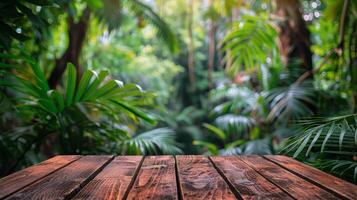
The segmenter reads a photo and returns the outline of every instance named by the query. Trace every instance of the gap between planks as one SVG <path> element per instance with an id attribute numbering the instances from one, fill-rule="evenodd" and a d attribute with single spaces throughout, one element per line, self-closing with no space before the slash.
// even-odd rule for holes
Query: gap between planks
<path id="1" fill-rule="evenodd" d="M 324 189 L 338 197 L 342 199 L 353 199 L 357 198 L 357 186 L 351 183 L 345 181 L 329 174 L 305 164 L 298 161 L 293 158 L 284 156 L 277 155 L 273 157 L 270 155 L 261 156 L 269 161 L 274 163 L 282 168 L 307 181 L 323 189 Z M 284 160 L 287 161 L 291 160 L 291 164 L 285 165 Z M 304 167 L 305 173 L 302 173 L 301 168 L 299 171 L 299 167 Z M 283 161 L 278 162 L 281 158 Z M 292 165 L 290 168 L 287 166 Z M 308 176 L 310 173 L 310 177 Z M 315 175 L 315 179 L 313 178 Z M 319 177 L 324 176 L 321 178 Z"/>
<path id="2" fill-rule="evenodd" d="M 129 184 L 127 189 L 124 194 L 123 199 L 126 200 L 128 196 L 130 191 L 134 184 L 136 180 L 140 170 L 144 161 L 145 157 L 146 156 L 143 156 L 140 162 L 133 175 L 133 178 L 131 180 L 130 184 Z"/>
<path id="3" fill-rule="evenodd" d="M 182 189 L 180 185 L 179 173 L 178 172 L 178 164 L 176 156 L 174 156 L 175 166 L 175 176 L 176 180 L 177 194 L 177 198 L 180 200 L 184 199 L 183 198 L 182 193 Z"/>
<path id="4" fill-rule="evenodd" d="M 285 192 L 290 196 L 295 199 L 340 199 L 339 197 L 324 188 L 320 187 L 320 186 L 313 182 L 307 181 L 306 179 L 296 175 L 289 170 L 280 166 L 268 159 L 263 156 L 254 155 L 252 156 L 242 156 L 238 158 L 245 163 L 253 169 L 259 174 L 267 180 Z M 280 173 L 285 173 L 284 178 L 289 177 L 289 181 L 285 181 Z M 276 176 L 271 176 L 276 173 Z M 300 190 L 300 192 L 296 191 Z"/>
<path id="5" fill-rule="evenodd" d="M 216 170 L 221 176 L 227 184 L 228 185 L 230 189 L 236 197 L 237 199 L 242 200 L 243 200 L 243 199 L 237 190 L 236 190 L 234 186 L 228 179 L 221 170 L 217 167 L 216 163 L 212 160 L 211 156 L 208 156 L 208 158 L 212 164 L 213 166 Z"/>
<path id="6" fill-rule="evenodd" d="M 79 193 L 79 191 L 83 188 L 92 180 L 108 165 L 114 160 L 115 156 L 111 156 L 111 158 L 107 160 L 104 164 L 95 171 L 87 178 L 81 183 L 79 185 L 76 189 L 64 198 L 65 200 L 72 199 L 75 195 Z"/>

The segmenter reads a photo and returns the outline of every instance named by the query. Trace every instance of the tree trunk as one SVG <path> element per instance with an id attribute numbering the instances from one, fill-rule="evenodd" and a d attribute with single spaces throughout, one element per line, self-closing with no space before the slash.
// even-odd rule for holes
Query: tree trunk
<path id="1" fill-rule="evenodd" d="M 188 34 L 189 38 L 188 57 L 188 70 L 190 82 L 192 90 L 193 91 L 195 91 L 196 86 L 195 83 L 195 75 L 194 66 L 195 62 L 194 59 L 194 51 L 193 32 L 193 17 L 194 13 L 193 8 L 193 1 L 195 0 L 188 0 L 189 5 L 188 22 Z"/>
<path id="2" fill-rule="evenodd" d="M 209 35 L 209 41 L 208 62 L 208 88 L 211 90 L 213 88 L 213 84 L 212 75 L 214 68 L 215 47 L 215 38 L 216 26 L 213 20 L 213 19 L 210 20 Z"/>
<path id="3" fill-rule="evenodd" d="M 239 15 L 239 11 L 238 7 L 233 7 L 231 11 L 231 12 L 230 16 L 228 20 L 229 20 L 229 24 L 230 28 L 226 32 L 233 31 L 233 25 L 234 21 L 238 19 Z M 225 68 L 228 69 L 233 65 L 233 60 L 232 58 L 230 49 L 228 48 L 226 51 L 226 59 Z"/>
<path id="4" fill-rule="evenodd" d="M 295 63 L 301 68 L 300 75 L 307 71 L 312 70 L 312 53 L 310 49 L 311 44 L 310 39 L 310 34 L 300 11 L 300 7 L 299 0 L 276 0 L 276 13 L 281 20 L 280 24 L 279 39 L 279 48 L 283 63 L 288 66 Z"/>
<path id="5" fill-rule="evenodd" d="M 82 16 L 80 17 L 78 22 L 74 22 L 74 18 L 72 16 L 68 16 L 68 35 L 69 43 L 67 48 L 61 58 L 56 60 L 55 67 L 52 72 L 48 80 L 50 88 L 55 88 L 58 84 L 66 68 L 67 63 L 71 63 L 75 65 L 77 70 L 77 82 L 82 75 L 82 69 L 79 63 L 79 59 L 80 55 L 84 42 L 88 28 L 90 15 L 90 10 L 87 6 L 83 12 Z"/>

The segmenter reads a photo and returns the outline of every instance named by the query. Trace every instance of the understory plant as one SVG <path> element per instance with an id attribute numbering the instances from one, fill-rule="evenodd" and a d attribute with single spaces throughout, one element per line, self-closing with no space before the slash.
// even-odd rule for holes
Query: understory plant
<path id="1" fill-rule="evenodd" d="M 357 114 L 352 114 L 334 117 L 320 118 L 306 120 L 302 120 L 301 123 L 303 127 L 298 135 L 291 138 L 281 152 L 290 155 L 301 160 L 304 160 L 313 165 L 321 169 L 356 183 L 357 181 Z"/>
<path id="2" fill-rule="evenodd" d="M 107 71 L 96 72 L 91 70 L 85 70 L 80 79 L 75 68 L 72 64 L 68 64 L 64 81 L 64 88 L 50 89 L 43 71 L 32 58 L 25 56 L 17 56 L 9 54 L 1 54 L 1 58 L 10 62 L 1 62 L 1 76 L 5 79 L 1 79 L 2 95 L 2 116 L 10 112 L 20 117 L 20 122 L 9 121 L 5 122 L 13 124 L 0 135 L 1 172 L 7 172 L 13 170 L 22 163 L 28 163 L 35 162 L 45 156 L 50 156 L 54 154 L 96 154 L 100 153 L 115 154 L 173 154 L 181 152 L 174 139 L 174 132 L 167 128 L 160 128 L 141 133 L 136 132 L 137 128 L 140 123 L 155 125 L 155 119 L 144 110 L 152 105 L 154 95 L 149 92 L 143 91 L 140 86 L 133 84 L 125 84 L 120 81 L 111 78 Z M 10 164 L 5 167 L 5 163 Z M 30 155 L 38 155 L 33 157 Z"/>

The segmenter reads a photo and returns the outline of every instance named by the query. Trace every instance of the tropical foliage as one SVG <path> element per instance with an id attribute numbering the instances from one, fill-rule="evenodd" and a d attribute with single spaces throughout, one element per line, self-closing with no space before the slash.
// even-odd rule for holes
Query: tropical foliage
<path id="1" fill-rule="evenodd" d="M 0 138 L 4 143 L 1 148 L 2 158 L 2 162 L 9 162 L 19 154 L 21 160 L 31 149 L 40 149 L 43 141 L 48 143 L 55 142 L 55 147 L 42 146 L 49 155 L 59 152 L 66 154 L 110 153 L 123 154 L 169 153 L 173 154 L 181 152 L 174 139 L 173 131 L 166 128 L 156 129 L 137 135 L 129 125 L 138 123 L 142 120 L 154 125 L 156 121 L 142 110 L 152 104 L 153 93 L 143 91 L 137 84 L 125 84 L 120 81 L 110 78 L 107 71 L 96 72 L 91 70 L 86 70 L 77 85 L 77 72 L 73 64 L 68 64 L 64 90 L 51 90 L 41 69 L 34 60 L 26 56 L 20 57 L 9 54 L 2 54 L 1 58 L 12 59 L 19 59 L 24 58 L 29 67 L 10 65 L 2 63 L 2 75 L 7 77 L 0 84 L 7 87 L 10 92 L 17 92 L 17 96 L 12 99 L 14 110 L 24 116 L 24 126 L 15 128 L 4 134 Z M 4 141 L 12 142 L 18 145 L 9 146 Z M 30 120 L 29 125 L 26 119 Z"/>
<path id="2" fill-rule="evenodd" d="M 195 1 L 191 0 L 14 0 L 0 2 L 0 174 L 4 175 L 57 154 L 197 154 L 220 155 L 261 154 L 285 154 L 355 183 L 357 178 L 357 87 L 357 2 L 350 0 L 275 0 L 271 1 L 225 0 Z"/>

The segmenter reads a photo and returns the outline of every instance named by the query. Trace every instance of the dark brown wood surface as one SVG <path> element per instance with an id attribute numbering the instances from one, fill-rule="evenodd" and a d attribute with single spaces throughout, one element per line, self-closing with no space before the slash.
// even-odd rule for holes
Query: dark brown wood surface
<path id="1" fill-rule="evenodd" d="M 173 199 L 177 199 L 177 190 L 175 172 L 175 161 L 173 156 L 150 156 L 145 158 L 135 182 L 132 188 L 129 192 L 128 199 L 150 199 L 154 200 L 159 199 L 166 199 L 168 200 Z"/>
<path id="2" fill-rule="evenodd" d="M 92 180 L 73 198 L 76 199 L 101 200 L 99 199 L 107 200 L 122 199 L 124 196 L 135 174 L 139 167 L 140 162 L 143 157 L 141 156 L 118 156 L 109 164 Z"/>
<path id="3" fill-rule="evenodd" d="M 65 167 L 55 172 L 35 183 L 27 187 L 8 197 L 7 199 L 22 199 L 26 200 L 37 199 L 64 199 L 72 195 L 95 174 L 106 163 L 113 157 L 111 156 L 85 156 L 72 163 Z"/>
<path id="4" fill-rule="evenodd" d="M 227 184 L 219 174 L 210 161 L 207 157 L 203 156 L 176 156 L 180 187 L 182 193 L 182 199 L 192 200 L 199 199 L 214 199 L 218 200 L 223 199 L 236 199 L 233 193 Z"/>
<path id="5" fill-rule="evenodd" d="M 238 158 L 246 163 L 267 179 L 282 189 L 295 198 L 300 199 L 309 199 L 313 200 L 320 199 L 338 199 L 338 198 L 325 190 L 301 178 L 271 162 L 259 156 L 242 156 Z"/>
<path id="6" fill-rule="evenodd" d="M 240 196 L 244 199 L 292 199 L 289 195 L 266 179 L 245 163 L 237 158 L 236 156 L 229 156 L 225 157 L 210 157 L 218 169 L 226 178 L 229 184 L 231 184 Z"/>
<path id="7" fill-rule="evenodd" d="M 268 156 L 263 156 L 290 171 L 297 175 L 302 177 L 307 180 L 309 180 L 317 184 L 322 187 L 323 187 L 344 198 L 351 199 L 357 199 L 357 185 L 352 184 L 333 176 L 319 170 L 310 166 L 304 164 L 295 160 L 295 159 L 284 156 L 275 155 L 275 156 L 270 155 Z"/>
<path id="8" fill-rule="evenodd" d="M 357 200 L 357 186 L 325 173 L 286 156 L 215 156 L 211 157 L 203 156 L 119 156 L 58 156 L 0 179 L 0 199 L 80 199 L 158 199 L 181 199 L 191 200 L 200 199 L 204 200 L 215 199 L 346 199 Z"/>
<path id="9" fill-rule="evenodd" d="M 1 199 L 36 181 L 57 170 L 78 159 L 81 156 L 73 155 L 69 155 L 67 156 L 58 156 L 54 157 L 36 165 L 30 167 L 19 171 L 1 179 L 0 180 L 0 199 Z"/>

